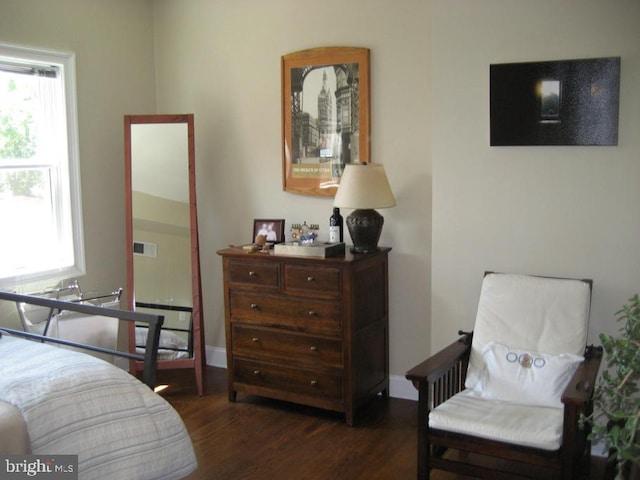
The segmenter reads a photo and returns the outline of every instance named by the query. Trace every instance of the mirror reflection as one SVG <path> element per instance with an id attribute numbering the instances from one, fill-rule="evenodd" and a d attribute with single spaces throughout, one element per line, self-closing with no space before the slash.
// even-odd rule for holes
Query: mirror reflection
<path id="1" fill-rule="evenodd" d="M 134 296 L 137 310 L 161 310 L 165 318 L 158 358 L 162 360 L 184 358 L 190 354 L 192 291 L 191 285 L 188 163 L 187 124 L 133 124 L 131 128 L 132 170 L 132 197 Z M 137 327 L 136 332 L 136 345 L 138 349 L 147 342 L 143 327 Z"/>
<path id="2" fill-rule="evenodd" d="M 198 390 L 202 394 L 203 341 L 202 322 L 200 315 L 200 284 L 195 196 L 195 161 L 193 151 L 193 115 L 149 115 L 125 117 L 126 131 L 128 192 L 128 278 L 127 295 L 130 306 L 136 310 L 165 315 L 165 322 L 161 333 L 158 368 L 195 368 Z M 130 331 L 130 348 L 140 351 L 146 340 L 146 330 L 138 325 L 135 330 L 135 342 Z"/>

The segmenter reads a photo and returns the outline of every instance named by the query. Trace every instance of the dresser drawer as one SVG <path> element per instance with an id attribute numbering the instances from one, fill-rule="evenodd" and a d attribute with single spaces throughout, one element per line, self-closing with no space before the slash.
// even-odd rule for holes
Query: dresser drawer
<path id="1" fill-rule="evenodd" d="M 234 355 L 256 359 L 266 359 L 289 363 L 294 359 L 297 363 L 318 368 L 340 368 L 342 364 L 342 342 L 337 339 L 331 339 L 270 329 L 258 328 L 235 324 L 232 329 L 232 347 Z"/>
<path id="2" fill-rule="evenodd" d="M 256 262 L 234 259 L 229 261 L 228 275 L 230 284 L 234 286 L 245 286 L 249 285 L 253 286 L 270 287 L 278 288 L 280 284 L 280 269 L 278 263 Z"/>
<path id="3" fill-rule="evenodd" d="M 229 300 L 230 316 L 232 322 L 249 323 L 257 325 L 285 327 L 294 330 L 320 334 L 341 335 L 341 305 L 336 302 L 317 300 L 292 298 L 284 296 L 255 294 L 249 292 L 231 291 Z"/>
<path id="4" fill-rule="evenodd" d="M 290 393 L 299 394 L 330 399 L 342 399 L 342 377 L 338 375 L 331 375 L 319 373 L 309 370 L 289 367 L 248 360 L 234 357 L 234 381 L 256 387 L 284 391 Z"/>
<path id="5" fill-rule="evenodd" d="M 292 265 L 284 264 L 284 288 L 286 293 L 296 293 L 309 296 L 330 297 L 339 297 L 342 290 L 341 270 L 337 268 L 325 268 L 316 266 Z"/>

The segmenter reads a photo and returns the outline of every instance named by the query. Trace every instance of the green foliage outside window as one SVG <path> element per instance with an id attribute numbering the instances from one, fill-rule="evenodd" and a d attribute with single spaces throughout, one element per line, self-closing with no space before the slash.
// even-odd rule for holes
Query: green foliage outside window
<path id="1" fill-rule="evenodd" d="M 25 106 L 33 106 L 33 93 L 27 88 L 21 88 L 22 84 L 18 85 L 14 79 L 10 78 L 3 82 L 0 92 L 0 159 L 25 159 L 32 158 L 36 151 L 36 135 L 33 129 L 34 124 L 33 113 Z M 31 195 L 33 187 L 40 184 L 42 180 L 43 172 L 39 170 L 26 169 L 24 170 L 5 170 L 4 174 L 0 173 L 0 192 L 10 191 L 15 195 Z"/>

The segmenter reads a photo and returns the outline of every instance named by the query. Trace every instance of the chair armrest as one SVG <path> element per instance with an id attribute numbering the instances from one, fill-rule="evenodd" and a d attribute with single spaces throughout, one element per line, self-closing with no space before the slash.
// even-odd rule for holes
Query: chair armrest
<path id="1" fill-rule="evenodd" d="M 585 360 L 581 363 L 568 384 L 561 398 L 562 403 L 566 405 L 583 406 L 588 403 L 593 393 L 598 373 L 602 358 L 602 347 L 588 346 L 585 352 Z"/>
<path id="2" fill-rule="evenodd" d="M 471 333 L 467 333 L 434 355 L 425 360 L 408 371 L 404 376 L 409 380 L 418 388 L 418 385 L 423 382 L 435 382 L 445 373 L 450 370 L 453 366 L 468 357 L 471 346 Z"/>

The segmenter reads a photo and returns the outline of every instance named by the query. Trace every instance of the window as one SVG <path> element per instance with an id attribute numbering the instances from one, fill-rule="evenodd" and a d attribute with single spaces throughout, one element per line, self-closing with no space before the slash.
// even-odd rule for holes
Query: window
<path id="1" fill-rule="evenodd" d="M 0 287 L 13 287 L 22 283 L 43 280 L 58 280 L 84 274 L 84 255 L 81 213 L 75 91 L 75 59 L 72 53 L 35 49 L 0 43 L 0 223 L 2 230 L 0 237 Z"/>

